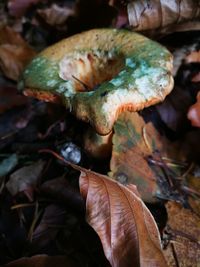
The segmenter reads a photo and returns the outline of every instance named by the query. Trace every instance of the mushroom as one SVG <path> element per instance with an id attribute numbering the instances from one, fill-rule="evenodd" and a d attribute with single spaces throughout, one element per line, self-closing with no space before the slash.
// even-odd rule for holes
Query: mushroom
<path id="1" fill-rule="evenodd" d="M 46 101 L 61 102 L 75 114 L 77 118 L 85 121 L 89 121 L 99 135 L 104 135 L 110 133 L 116 120 L 121 112 L 126 110 L 133 111 L 137 111 L 157 103 L 164 100 L 165 96 L 170 93 L 173 87 L 172 66 L 172 56 L 166 48 L 155 42 L 141 35 L 127 30 L 107 29 L 93 29 L 73 36 L 63 40 L 51 46 L 38 54 L 26 68 L 19 83 L 19 88 L 23 90 L 24 94 L 28 96 L 32 96 Z"/>
<path id="2" fill-rule="evenodd" d="M 94 131 L 95 130 L 89 127 L 86 131 L 83 138 L 84 146 L 83 144 L 84 149 L 87 153 L 88 154 L 94 158 L 99 160 L 103 160 L 107 159 L 111 156 L 112 148 L 112 140 L 113 134 L 112 130 L 109 134 L 105 135 L 100 135 Z"/>

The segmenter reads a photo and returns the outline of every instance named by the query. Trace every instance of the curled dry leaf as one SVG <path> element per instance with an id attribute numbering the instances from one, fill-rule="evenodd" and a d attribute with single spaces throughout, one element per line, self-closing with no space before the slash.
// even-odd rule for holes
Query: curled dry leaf
<path id="1" fill-rule="evenodd" d="M 166 249 L 164 253 L 169 266 L 174 267 L 181 266 L 179 267 L 194 266 L 199 266 L 200 258 L 200 218 L 191 211 L 183 208 L 180 204 L 173 202 L 168 202 L 166 205 L 168 216 L 168 220 L 167 225 L 165 229 L 167 239 L 169 236 L 169 242 Z"/>
<path id="2" fill-rule="evenodd" d="M 188 119 L 190 120 L 192 125 L 196 127 L 200 127 L 200 91 L 197 95 L 197 101 L 194 105 L 193 104 L 190 108 L 187 115 Z"/>
<path id="3" fill-rule="evenodd" d="M 34 50 L 22 39 L 20 35 L 11 29 L 11 28 L 7 26 L 5 27 L 0 28 L 0 67 L 4 74 L 4 75 L 13 80 L 18 80 L 18 79 L 24 68 L 27 64 L 33 57 L 36 54 Z"/>
<path id="4" fill-rule="evenodd" d="M 104 252 L 112 267 L 120 267 L 124 266 L 129 267 L 153 267 L 158 266 L 162 267 L 167 266 L 161 250 L 159 233 L 155 222 L 151 214 L 138 195 L 137 189 L 133 186 L 126 187 L 116 182 L 109 179 L 105 176 L 83 169 L 82 168 L 80 179 L 80 190 L 82 195 L 86 201 L 86 213 L 88 223 L 93 227 L 98 234 L 103 245 Z"/>
<path id="5" fill-rule="evenodd" d="M 199 1 L 193 0 L 186 0 L 182 1 L 176 0 L 172 1 L 164 0 L 133 0 L 129 2 L 127 7 L 128 11 L 128 16 L 130 25 L 132 26 L 134 30 L 139 31 L 156 30 L 156 34 L 159 31 L 165 33 L 180 31 L 196 29 L 200 29 L 200 21 L 199 23 L 200 15 L 200 10 Z"/>

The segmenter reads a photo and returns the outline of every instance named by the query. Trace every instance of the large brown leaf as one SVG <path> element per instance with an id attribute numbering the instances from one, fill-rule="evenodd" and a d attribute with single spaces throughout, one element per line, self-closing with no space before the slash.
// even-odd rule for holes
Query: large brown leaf
<path id="1" fill-rule="evenodd" d="M 128 5 L 128 14 L 129 22 L 133 29 L 138 31 L 155 30 L 156 28 L 156 32 L 160 31 L 166 33 L 176 31 L 182 31 L 195 29 L 200 29 L 200 21 L 199 23 L 200 15 L 200 10 L 199 1 L 193 0 L 182 0 L 184 1 L 176 0 L 172 1 L 164 0 L 132 0 Z"/>
<path id="2" fill-rule="evenodd" d="M 8 27 L 1 27 L 0 30 L 0 69 L 3 71 L 4 75 L 13 80 L 18 80 L 19 77 L 24 68 L 33 57 L 36 53 L 35 52 L 23 39 L 20 35 L 7 26 Z"/>
<path id="3" fill-rule="evenodd" d="M 81 193 L 86 201 L 86 207 L 87 221 L 95 230 L 98 234 L 102 242 L 105 255 L 113 267 L 144 267 L 167 266 L 161 250 L 159 234 L 156 224 L 151 214 L 140 198 L 136 189 L 133 185 L 126 187 L 116 182 L 109 179 L 105 176 L 89 171 L 85 169 L 81 169 L 80 184 Z"/>

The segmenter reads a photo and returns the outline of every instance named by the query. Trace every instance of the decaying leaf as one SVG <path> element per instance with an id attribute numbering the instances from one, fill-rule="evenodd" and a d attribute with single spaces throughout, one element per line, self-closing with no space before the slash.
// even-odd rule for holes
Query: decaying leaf
<path id="1" fill-rule="evenodd" d="M 198 73 L 197 74 L 193 76 L 192 81 L 193 82 L 198 82 L 199 84 L 200 80 L 200 72 Z"/>
<path id="2" fill-rule="evenodd" d="M 15 17 L 19 17 L 23 16 L 28 9 L 35 4 L 39 3 L 37 2 L 41 2 L 44 0 L 9 0 L 8 3 L 8 8 L 9 14 Z"/>
<path id="3" fill-rule="evenodd" d="M 53 204 L 51 204 L 46 207 L 43 215 L 40 222 L 37 226 L 33 233 L 32 238 L 32 245 L 37 248 L 37 252 L 41 248 L 43 248 L 48 245 L 51 241 L 55 239 L 59 229 L 58 225 L 64 225 L 64 217 L 66 213 L 66 209 L 57 205 Z"/>
<path id="4" fill-rule="evenodd" d="M 62 25 L 67 19 L 67 18 L 73 14 L 73 9 L 71 9 L 67 7 L 61 7 L 56 4 L 52 4 L 52 6 L 46 9 L 38 9 L 37 12 L 46 22 L 48 24 L 54 26 L 58 25 Z"/>
<path id="5" fill-rule="evenodd" d="M 45 165 L 45 161 L 40 160 L 40 161 L 34 163 L 28 166 L 23 167 L 12 173 L 9 180 L 6 184 L 6 186 L 9 191 L 12 195 L 16 195 L 20 192 L 24 192 L 30 200 L 34 200 L 32 195 L 39 178 L 40 178 L 41 173 Z"/>
<path id="6" fill-rule="evenodd" d="M 196 127 L 200 127 L 200 91 L 197 95 L 197 101 L 194 105 L 193 104 L 190 108 L 187 115 L 188 119 L 190 120 L 192 125 Z"/>
<path id="7" fill-rule="evenodd" d="M 190 168 L 190 172 L 188 172 L 185 183 L 186 190 L 189 192 L 188 199 L 189 204 L 192 209 L 196 214 L 200 215 L 200 170 L 199 165 L 196 165 L 192 164 Z"/>
<path id="8" fill-rule="evenodd" d="M 143 200 L 149 202 L 156 201 L 155 197 L 159 190 L 156 181 L 156 174 L 150 166 L 148 162 L 148 157 L 153 155 L 153 152 L 158 151 L 162 156 L 166 156 L 167 142 L 165 138 L 160 135 L 151 122 L 147 123 L 144 122 L 143 118 L 136 113 L 124 112 L 115 124 L 114 129 L 113 144 L 112 157 L 110 165 L 111 173 L 109 175 L 118 181 L 124 184 L 131 183 L 136 184 L 141 195 Z"/>
<path id="9" fill-rule="evenodd" d="M 6 175 L 15 168 L 18 163 L 18 161 L 19 159 L 17 154 L 13 154 L 11 155 L 3 160 L 3 161 L 0 162 L 0 177 L 2 177 Z"/>
<path id="10" fill-rule="evenodd" d="M 160 32 L 167 33 L 177 31 L 195 30 L 200 29 L 200 9 L 199 2 L 195 0 L 186 0 L 182 1 L 176 0 L 172 1 L 164 0 L 133 0 L 127 4 L 129 23 L 133 28 L 134 30 L 139 31 L 156 30 L 156 33 Z"/>
<path id="11" fill-rule="evenodd" d="M 134 186 L 126 187 L 116 182 L 111 180 L 107 177 L 87 170 L 82 169 L 80 179 L 80 190 L 82 195 L 86 201 L 86 214 L 88 223 L 93 227 L 98 234 L 102 242 L 105 255 L 113 267 L 120 267 L 124 266 L 129 267 L 152 267 L 158 266 L 162 267 L 167 266 L 161 250 L 159 233 L 155 222 L 151 214 L 140 198 L 136 189 Z"/>
<path id="12" fill-rule="evenodd" d="M 179 266 L 182 267 L 195 266 L 195 267 L 199 266 L 200 258 L 200 218 L 188 209 L 184 209 L 180 204 L 173 202 L 168 202 L 166 205 L 168 216 L 168 220 L 167 225 L 165 230 L 166 238 L 169 242 L 167 246 L 166 250 L 164 250 L 165 257 L 170 267 L 175 267 Z"/>
<path id="13" fill-rule="evenodd" d="M 198 51 L 193 51 L 189 54 L 187 56 L 185 59 L 185 63 L 199 63 L 200 65 L 200 50 L 196 50 Z M 196 72 L 192 78 L 192 82 L 200 82 L 200 71 L 197 72 L 197 74 Z"/>
<path id="14" fill-rule="evenodd" d="M 0 114 L 14 107 L 19 106 L 25 105 L 28 102 L 26 97 L 23 96 L 18 94 L 17 90 L 15 87 L 1 86 L 0 87 Z"/>
<path id="15" fill-rule="evenodd" d="M 196 63 L 200 62 L 200 50 L 198 51 L 194 51 L 192 52 L 188 55 L 187 56 L 185 59 L 185 62 L 188 63 L 195 63 L 196 61 Z"/>
<path id="16" fill-rule="evenodd" d="M 184 131 L 185 129 L 188 125 L 187 112 L 192 102 L 192 98 L 189 91 L 184 90 L 180 87 L 176 86 L 173 90 L 171 94 L 167 96 L 167 97 L 163 103 L 156 105 L 156 109 L 158 112 L 162 121 L 168 126 L 168 128 L 178 133 Z"/>
<path id="17" fill-rule="evenodd" d="M 197 62 L 198 56 L 198 52 L 195 50 L 198 50 L 199 43 L 200 39 L 198 37 L 197 39 L 188 45 L 184 45 L 175 49 L 173 52 L 173 76 L 177 76 L 176 75 L 180 67 L 183 63 L 185 64 Z"/>
<path id="18" fill-rule="evenodd" d="M 78 210 L 78 212 L 83 212 L 84 208 L 84 204 L 81 196 L 80 195 L 79 191 L 72 187 L 68 181 L 65 177 L 59 177 L 46 182 L 45 182 L 41 185 L 40 190 L 47 195 L 51 197 L 55 200 L 55 199 L 59 202 L 63 203 L 67 206 L 69 206 L 75 210 Z"/>
<path id="19" fill-rule="evenodd" d="M 20 35 L 7 26 L 0 28 L 0 67 L 4 74 L 6 76 L 11 79 L 17 81 L 24 68 L 27 64 L 33 57 L 36 53 L 35 52 L 20 36 Z"/>
<path id="20" fill-rule="evenodd" d="M 76 267 L 81 266 L 77 263 L 75 264 L 69 257 L 65 256 L 57 256 L 39 255 L 35 255 L 37 256 L 29 257 L 31 258 L 26 257 L 13 261 L 1 267 L 4 267 L 45 267 Z"/>

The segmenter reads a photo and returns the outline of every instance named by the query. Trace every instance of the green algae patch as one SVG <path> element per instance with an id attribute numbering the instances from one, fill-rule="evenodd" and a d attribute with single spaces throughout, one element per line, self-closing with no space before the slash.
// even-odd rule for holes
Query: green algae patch
<path id="1" fill-rule="evenodd" d="M 157 103 L 164 100 L 165 96 L 170 93 L 173 87 L 172 68 L 172 57 L 169 51 L 159 44 L 141 35 L 126 30 L 106 29 L 96 29 L 78 34 L 63 40 L 46 49 L 42 52 L 27 66 L 19 83 L 21 88 L 26 95 L 30 95 L 48 101 L 54 101 L 58 98 L 68 108 L 80 119 L 89 122 L 99 134 L 104 135 L 108 134 L 111 130 L 120 113 L 125 110 L 136 111 Z"/>

